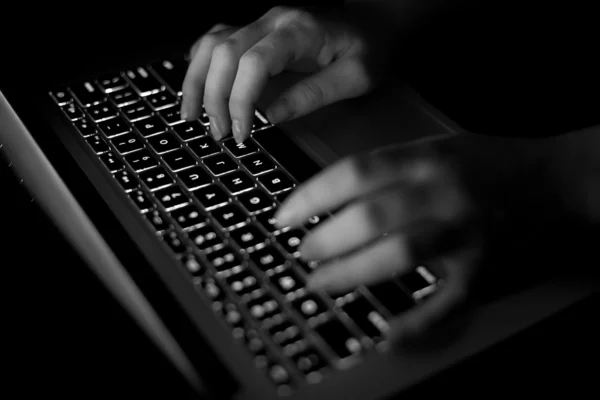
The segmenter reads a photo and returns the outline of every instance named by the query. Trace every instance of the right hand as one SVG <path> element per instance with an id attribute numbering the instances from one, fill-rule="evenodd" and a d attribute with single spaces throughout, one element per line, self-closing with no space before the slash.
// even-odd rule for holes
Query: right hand
<path id="1" fill-rule="evenodd" d="M 187 120 L 193 120 L 201 116 L 203 103 L 210 120 L 211 131 L 216 139 L 221 139 L 231 131 L 238 142 L 243 141 L 250 133 L 254 116 L 255 106 L 269 78 L 285 70 L 313 73 L 282 93 L 266 111 L 271 124 L 301 116 L 333 102 L 362 95 L 374 87 L 373 67 L 381 65 L 381 58 L 373 53 L 374 47 L 357 25 L 333 19 L 322 19 L 304 10 L 276 7 L 251 24 L 241 28 L 219 24 L 199 39 L 192 49 L 192 58 L 183 86 L 182 117 Z"/>

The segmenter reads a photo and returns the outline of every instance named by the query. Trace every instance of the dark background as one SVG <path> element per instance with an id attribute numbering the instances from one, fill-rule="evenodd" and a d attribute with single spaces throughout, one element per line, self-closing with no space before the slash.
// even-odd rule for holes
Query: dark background
<path id="1" fill-rule="evenodd" d="M 60 395 L 64 398 L 117 395 L 138 397 L 163 394 L 173 398 L 185 398 L 176 375 L 111 297 L 67 246 L 44 225 L 44 216 L 4 194 L 17 192 L 7 188 L 2 190 L 3 210 L 8 210 L 3 226 L 2 249 L 8 256 L 2 261 L 8 322 L 4 322 L 7 379 L 21 395 Z M 397 50 L 398 70 L 405 72 L 424 94 L 465 125 L 483 133 L 546 135 L 588 125 L 598 120 L 598 77 L 592 61 L 593 47 L 585 10 L 577 9 L 578 2 L 570 2 L 570 10 L 530 10 L 506 1 L 503 5 L 434 22 L 415 42 Z M 2 54 L 0 61 L 0 88 L 23 87 L 23 95 L 42 86 L 49 76 L 65 76 L 93 62 L 108 62 L 135 49 L 173 42 L 188 44 L 218 20 L 242 24 L 260 16 L 272 5 L 263 1 L 241 6 L 194 1 L 144 2 L 108 2 L 50 5 L 3 5 Z M 439 394 L 486 395 L 490 392 L 501 396 L 567 394 L 582 394 L 594 387 L 594 367 L 598 355 L 598 299 L 584 303 L 492 349 L 404 395 L 404 397 Z"/>

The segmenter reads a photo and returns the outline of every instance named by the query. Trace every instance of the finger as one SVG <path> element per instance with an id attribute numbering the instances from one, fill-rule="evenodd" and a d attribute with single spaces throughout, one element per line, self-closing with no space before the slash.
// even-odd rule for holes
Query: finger
<path id="1" fill-rule="evenodd" d="M 241 141 L 249 135 L 252 127 L 255 105 L 259 98 L 270 77 L 280 73 L 291 63 L 298 59 L 318 53 L 324 41 L 319 39 L 318 32 L 308 30 L 299 25 L 291 25 L 276 29 L 252 47 L 241 57 L 231 95 L 229 106 L 233 127 L 233 132 L 236 140 Z"/>
<path id="2" fill-rule="evenodd" d="M 268 32 L 268 25 L 260 19 L 237 31 L 214 48 L 212 58 L 205 85 L 204 100 L 205 111 L 209 115 L 211 131 L 217 140 L 221 138 L 230 132 L 231 124 L 228 102 L 237 72 L 240 58 L 248 49 L 262 39 Z"/>
<path id="3" fill-rule="evenodd" d="M 279 123 L 286 120 L 299 117 L 320 108 L 337 101 L 362 95 L 373 86 L 363 63 L 355 58 L 343 58 L 332 63 L 315 74 L 299 82 L 283 93 L 266 111 L 268 119 L 273 123 Z"/>
<path id="4" fill-rule="evenodd" d="M 401 181 L 406 178 L 405 164 L 410 161 L 403 157 L 398 156 L 395 149 L 372 152 L 344 159 L 334 164 L 297 188 L 286 200 L 280 208 L 276 217 L 279 226 L 294 226 L 301 223 L 313 215 L 319 215 L 325 212 L 339 207 L 352 200 Z"/>
<path id="5" fill-rule="evenodd" d="M 392 340 L 398 342 L 419 339 L 423 340 L 450 319 L 465 302 L 467 297 L 467 289 L 476 259 L 476 250 L 467 250 L 463 254 L 447 257 L 443 261 L 447 276 L 445 284 L 440 290 L 421 305 L 410 310 L 391 321 L 389 335 Z"/>
<path id="6" fill-rule="evenodd" d="M 222 31 L 229 30 L 227 37 L 234 31 L 234 27 L 229 25 L 223 24 L 217 24 L 204 34 L 218 33 Z M 201 39 L 196 40 L 190 49 L 187 60 L 193 60 L 198 50 L 202 43 L 202 37 Z"/>
<path id="7" fill-rule="evenodd" d="M 354 288 L 359 285 L 366 285 L 387 279 L 394 273 L 406 271 L 412 263 L 405 237 L 399 234 L 395 234 L 383 238 L 369 247 L 354 254 L 321 267 L 314 271 L 309 278 L 307 286 L 310 290 L 324 290 L 331 293 L 340 293 Z"/>
<path id="8" fill-rule="evenodd" d="M 205 82 L 211 61 L 214 47 L 230 34 L 233 29 L 221 30 L 217 32 L 209 32 L 198 40 L 195 45 L 195 49 L 193 49 L 194 55 L 188 67 L 182 88 L 183 95 L 182 99 L 181 114 L 182 118 L 191 121 L 201 116 Z"/>
<path id="9" fill-rule="evenodd" d="M 423 202 L 411 201 L 411 191 L 397 186 L 392 189 L 381 193 L 366 200 L 348 206 L 334 217 L 320 225 L 306 236 L 300 248 L 300 252 L 306 260 L 318 261 L 336 257 L 368 243 L 385 233 L 393 231 L 408 225 L 424 213 Z"/>

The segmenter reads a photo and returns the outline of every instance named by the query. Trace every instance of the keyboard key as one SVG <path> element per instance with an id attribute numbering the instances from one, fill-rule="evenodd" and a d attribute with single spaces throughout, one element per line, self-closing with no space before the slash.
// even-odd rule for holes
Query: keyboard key
<path id="1" fill-rule="evenodd" d="M 89 122 L 87 118 L 85 118 L 78 120 L 74 121 L 74 124 L 77 128 L 80 133 L 83 137 L 88 137 L 97 133 L 96 129 L 93 125 L 93 124 Z"/>
<path id="2" fill-rule="evenodd" d="M 256 276 L 254 276 L 252 272 L 247 269 L 245 269 L 233 275 L 229 276 L 226 280 L 231 289 L 238 295 L 242 296 L 250 293 L 261 288 L 260 284 Z"/>
<path id="3" fill-rule="evenodd" d="M 281 204 L 291 195 L 292 191 L 290 190 L 276 194 L 275 196 L 276 200 Z"/>
<path id="4" fill-rule="evenodd" d="M 108 138 L 110 138 L 130 132 L 129 126 L 120 118 L 114 118 L 109 120 L 101 122 L 97 125 Z"/>
<path id="5" fill-rule="evenodd" d="M 224 300 L 226 295 L 220 283 L 212 278 L 207 278 L 202 281 L 201 286 L 209 300 L 213 302 L 220 302 Z"/>
<path id="6" fill-rule="evenodd" d="M 254 181 L 243 171 L 238 170 L 221 178 L 221 181 L 231 194 L 235 195 L 240 193 L 251 189 L 255 187 Z"/>
<path id="7" fill-rule="evenodd" d="M 139 172 L 152 168 L 159 165 L 158 161 L 153 157 L 149 150 L 143 148 L 142 150 L 127 154 L 124 158 L 134 171 Z"/>
<path id="8" fill-rule="evenodd" d="M 248 249 L 265 242 L 267 238 L 256 226 L 252 225 L 247 225 L 230 232 L 230 235 L 235 242 L 243 249 Z"/>
<path id="9" fill-rule="evenodd" d="M 373 296 L 393 315 L 397 315 L 411 308 L 414 304 L 413 300 L 394 282 L 389 280 L 367 287 Z"/>
<path id="10" fill-rule="evenodd" d="M 193 192 L 194 195 L 198 200 L 206 209 L 210 209 L 226 203 L 228 203 L 228 197 L 223 189 L 218 186 L 212 183 L 211 185 L 204 187 Z"/>
<path id="11" fill-rule="evenodd" d="M 263 153 L 256 153 L 242 159 L 242 165 L 253 175 L 258 175 L 275 169 L 276 167 L 272 160 L 268 156 Z"/>
<path id="12" fill-rule="evenodd" d="M 212 183 L 212 178 L 201 166 L 196 166 L 179 172 L 178 171 L 177 175 L 189 190 L 191 191 Z"/>
<path id="13" fill-rule="evenodd" d="M 264 272 L 270 271 L 279 266 L 283 265 L 287 261 L 278 249 L 272 245 L 267 245 L 267 246 L 257 250 L 251 253 L 250 256 L 251 259 L 257 266 L 260 269 Z"/>
<path id="14" fill-rule="evenodd" d="M 383 339 L 383 335 L 387 330 L 387 324 L 383 318 L 373 305 L 365 298 L 361 296 L 343 306 L 342 309 L 368 337 L 377 342 L 381 341 Z"/>
<path id="15" fill-rule="evenodd" d="M 126 88 L 119 91 L 112 93 L 110 93 L 110 97 L 118 107 L 122 107 L 136 102 L 139 100 L 139 96 L 137 94 L 132 88 Z"/>
<path id="16" fill-rule="evenodd" d="M 162 78 L 173 91 L 180 95 L 182 90 L 183 83 L 187 69 L 187 65 L 182 60 L 178 62 L 174 59 L 169 60 L 165 60 L 151 65 L 152 69 Z"/>
<path id="17" fill-rule="evenodd" d="M 329 217 L 325 215 L 321 215 L 323 216 L 316 216 L 310 217 L 306 223 L 305 222 L 305 227 L 309 230 L 311 230 L 315 228 L 322 223 Z M 285 192 L 287 193 L 291 193 L 291 191 L 289 192 Z"/>
<path id="18" fill-rule="evenodd" d="M 427 287 L 431 285 L 417 270 L 414 270 L 400 277 L 399 280 L 404 287 L 412 294 Z"/>
<path id="19" fill-rule="evenodd" d="M 308 375 L 317 371 L 321 370 L 327 366 L 327 362 L 325 358 L 318 352 L 313 348 L 309 348 L 292 356 L 292 360 L 295 364 L 299 371 L 305 375 Z"/>
<path id="20" fill-rule="evenodd" d="M 312 261 L 305 261 L 298 258 L 295 260 L 295 264 L 297 264 L 299 268 L 300 268 L 308 275 L 309 275 L 316 269 L 318 265 L 316 262 Z"/>
<path id="21" fill-rule="evenodd" d="M 71 95 L 66 89 L 63 88 L 52 91 L 52 93 L 51 93 L 53 97 L 59 106 L 65 105 L 66 104 L 72 101 L 73 99 Z"/>
<path id="22" fill-rule="evenodd" d="M 103 93 L 91 81 L 87 81 L 80 84 L 76 84 L 71 86 L 70 88 L 72 92 L 82 105 L 86 107 L 102 102 L 105 98 Z"/>
<path id="23" fill-rule="evenodd" d="M 267 173 L 258 177 L 259 182 L 272 194 L 274 194 L 286 190 L 292 189 L 294 185 L 293 181 L 284 173 L 280 170 L 276 170 Z"/>
<path id="24" fill-rule="evenodd" d="M 278 363 L 274 363 L 269 366 L 268 373 L 269 377 L 275 385 L 283 385 L 289 383 L 291 379 L 288 371 L 282 364 Z"/>
<path id="25" fill-rule="evenodd" d="M 266 118 L 261 114 L 257 111 L 255 111 L 255 114 L 253 122 L 253 129 L 260 129 L 270 125 L 270 124 Z"/>
<path id="26" fill-rule="evenodd" d="M 113 175 L 126 192 L 128 192 L 138 187 L 138 184 L 136 178 L 130 173 L 126 170 L 122 170 Z"/>
<path id="27" fill-rule="evenodd" d="M 147 137 L 155 135 L 159 133 L 165 132 L 167 129 L 165 123 L 160 119 L 156 116 L 152 116 L 145 119 L 134 123 L 135 127 L 142 136 Z"/>
<path id="28" fill-rule="evenodd" d="M 202 277 L 205 273 L 205 269 L 202 265 L 200 261 L 194 254 L 189 253 L 182 257 L 181 262 L 187 271 L 194 277 Z"/>
<path id="29" fill-rule="evenodd" d="M 212 173 L 217 176 L 233 171 L 237 169 L 237 164 L 225 153 L 221 153 L 214 156 L 204 159 L 203 161 L 210 171 Z"/>
<path id="30" fill-rule="evenodd" d="M 292 305 L 301 316 L 306 319 L 312 318 L 325 312 L 328 310 L 326 303 L 314 293 L 310 293 L 306 295 L 293 301 Z"/>
<path id="31" fill-rule="evenodd" d="M 215 142 L 212 138 L 206 136 L 188 143 L 189 148 L 200 158 L 206 157 L 217 153 L 221 152 L 221 149 Z"/>
<path id="32" fill-rule="evenodd" d="M 259 150 L 258 147 L 252 138 L 248 138 L 242 143 L 238 143 L 233 139 L 231 138 L 224 141 L 225 147 L 237 158 L 243 157 L 257 152 Z"/>
<path id="33" fill-rule="evenodd" d="M 277 236 L 277 242 L 291 255 L 297 258 L 300 254 L 298 250 L 305 234 L 305 232 L 301 230 L 297 229 L 293 229 L 282 233 Z"/>
<path id="34" fill-rule="evenodd" d="M 148 138 L 148 142 L 153 149 L 159 154 L 160 154 L 180 148 L 180 144 L 175 137 L 171 132 L 165 132 Z"/>
<path id="35" fill-rule="evenodd" d="M 74 103 L 68 103 L 62 107 L 62 109 L 70 120 L 73 121 L 80 119 L 84 117 L 84 114 L 80 108 Z"/>
<path id="36" fill-rule="evenodd" d="M 205 226 L 193 230 L 188 232 L 188 236 L 196 245 L 200 250 L 206 250 L 212 247 L 214 247 L 223 243 L 222 239 L 217 232 L 212 226 Z"/>
<path id="37" fill-rule="evenodd" d="M 158 92 L 164 89 L 164 85 L 163 85 L 152 75 L 143 67 L 139 67 L 135 69 L 126 70 L 125 74 L 137 89 L 142 96 L 146 96 L 150 94 Z"/>
<path id="38" fill-rule="evenodd" d="M 158 93 L 147 96 L 146 99 L 155 110 L 160 110 L 173 105 L 177 104 L 177 98 L 167 91 L 163 91 Z"/>
<path id="39" fill-rule="evenodd" d="M 178 136 L 184 141 L 189 141 L 200 137 L 205 135 L 206 133 L 204 129 L 201 124 L 196 121 L 186 122 L 174 126 L 173 129 Z"/>
<path id="40" fill-rule="evenodd" d="M 116 110 L 107 102 L 103 102 L 90 106 L 89 106 L 87 110 L 93 120 L 97 122 L 103 121 L 111 118 L 117 115 Z"/>
<path id="41" fill-rule="evenodd" d="M 185 244 L 182 239 L 176 231 L 172 230 L 164 233 L 163 238 L 164 241 L 176 255 L 181 255 L 187 253 L 187 248 Z"/>
<path id="42" fill-rule="evenodd" d="M 92 149 L 96 154 L 100 154 L 109 151 L 109 147 L 106 143 L 100 136 L 96 134 L 86 138 L 86 142 L 89 144 Z"/>
<path id="43" fill-rule="evenodd" d="M 198 226 L 198 227 L 203 225 L 206 223 L 206 219 L 198 207 L 194 204 L 188 204 L 171 212 L 171 215 L 179 225 L 183 229 L 187 229 Z"/>
<path id="44" fill-rule="evenodd" d="M 180 114 L 180 107 L 178 106 L 172 106 L 159 111 L 160 116 L 164 119 L 167 124 L 172 125 L 173 125 L 185 122 L 181 117 Z"/>
<path id="45" fill-rule="evenodd" d="M 282 347 L 290 343 L 292 343 L 302 338 L 302 336 L 300 328 L 294 324 L 288 319 L 284 319 L 273 325 L 268 329 L 270 335 L 275 343 Z"/>
<path id="46" fill-rule="evenodd" d="M 210 253 L 206 256 L 209 262 L 214 266 L 216 270 L 220 272 L 228 270 L 241 265 L 241 260 L 234 250 L 228 246 L 223 247 L 223 248 Z"/>
<path id="47" fill-rule="evenodd" d="M 346 326 L 341 323 L 338 319 L 332 319 L 315 328 L 315 330 L 323 339 L 335 353 L 338 357 L 342 359 L 359 352 L 361 349 L 361 345 L 358 339 L 350 332 Z"/>
<path id="48" fill-rule="evenodd" d="M 207 127 L 210 125 L 210 121 L 208 115 L 203 106 L 203 110 L 201 115 L 199 118 L 200 123 L 204 126 Z"/>
<path id="49" fill-rule="evenodd" d="M 182 189 L 177 186 L 173 185 L 156 191 L 154 194 L 163 206 L 167 211 L 177 208 L 189 203 L 189 200 L 185 194 Z"/>
<path id="50" fill-rule="evenodd" d="M 231 228 L 236 226 L 242 223 L 246 222 L 247 218 L 246 214 L 242 210 L 241 208 L 236 205 L 232 204 L 228 204 L 213 211 L 211 213 L 218 223 L 224 228 Z"/>
<path id="51" fill-rule="evenodd" d="M 127 83 L 123 77 L 118 73 L 106 75 L 98 79 L 99 85 L 104 89 L 105 93 L 111 93 L 122 89 L 126 87 Z"/>
<path id="52" fill-rule="evenodd" d="M 305 286 L 302 279 L 295 270 L 289 268 L 281 272 L 275 274 L 270 277 L 270 279 L 280 292 L 285 295 L 286 294 L 291 293 Z"/>
<path id="53" fill-rule="evenodd" d="M 273 297 L 270 293 L 265 293 L 258 297 L 253 299 L 249 301 L 246 305 L 252 317 L 261 322 L 270 317 L 279 313 L 280 313 L 281 309 L 277 301 Z"/>
<path id="54" fill-rule="evenodd" d="M 100 158 L 108 169 L 112 173 L 116 172 L 120 170 L 124 167 L 124 165 L 121 160 L 116 157 L 114 153 L 110 152 L 108 152 L 101 155 Z"/>
<path id="55" fill-rule="evenodd" d="M 156 232 L 161 233 L 169 228 L 170 226 L 167 219 L 161 211 L 155 209 L 145 214 L 147 219 L 154 228 Z"/>
<path id="56" fill-rule="evenodd" d="M 111 139 L 111 141 L 117 150 L 121 154 L 125 154 L 130 153 L 134 151 L 140 150 L 144 148 L 144 146 L 140 138 L 136 135 L 132 133 L 127 133 Z"/>
<path id="57" fill-rule="evenodd" d="M 270 233 L 277 233 L 281 230 L 275 226 L 276 220 L 274 216 L 276 212 L 276 209 L 271 209 L 256 215 L 255 219 Z"/>
<path id="58" fill-rule="evenodd" d="M 172 179 L 161 166 L 145 171 L 139 174 L 140 179 L 144 182 L 151 191 L 154 191 L 162 188 L 168 186 L 173 183 L 173 179 Z"/>
<path id="59" fill-rule="evenodd" d="M 252 190 L 248 191 L 237 196 L 239 200 L 249 213 L 255 213 L 266 209 L 273 206 L 274 204 L 273 200 L 260 188 L 257 188 Z"/>
<path id="60" fill-rule="evenodd" d="M 129 121 L 134 122 L 148 117 L 152 115 L 152 111 L 148 105 L 141 101 L 128 105 L 122 107 L 121 110 L 128 119 Z"/>
<path id="61" fill-rule="evenodd" d="M 195 159 L 184 149 L 179 149 L 167 154 L 162 157 L 165 162 L 172 171 L 177 171 L 194 166 L 196 163 Z"/>
<path id="62" fill-rule="evenodd" d="M 144 213 L 150 210 L 154 205 L 144 191 L 140 189 L 138 189 L 130 193 L 130 197 L 136 205 L 141 212 Z"/>

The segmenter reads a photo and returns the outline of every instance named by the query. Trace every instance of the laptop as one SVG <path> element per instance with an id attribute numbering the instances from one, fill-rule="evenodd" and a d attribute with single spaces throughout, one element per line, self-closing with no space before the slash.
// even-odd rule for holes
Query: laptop
<path id="1" fill-rule="evenodd" d="M 370 96 L 329 106 L 311 115 L 278 127 L 270 124 L 263 111 L 276 94 L 299 78 L 285 73 L 272 81 L 257 109 L 252 136 L 240 146 L 231 137 L 216 143 L 208 134 L 206 117 L 186 123 L 179 116 L 180 91 L 186 64 L 187 42 L 178 46 L 161 46 L 83 66 L 70 76 L 45 77 L 35 92 L 23 93 L 11 86 L 0 95 L 0 149 L 35 201 L 91 269 L 201 398 L 381 399 L 391 397 L 512 336 L 593 294 L 599 282 L 568 274 L 543 276 L 532 274 L 510 290 L 495 291 L 457 319 L 458 337 L 432 352 L 396 351 L 383 339 L 388 320 L 433 296 L 441 283 L 425 265 L 415 265 L 414 272 L 333 297 L 323 293 L 310 293 L 303 287 L 308 274 L 319 265 L 299 261 L 297 248 L 305 233 L 332 215 L 313 216 L 301 229 L 276 229 L 272 218 L 276 209 L 296 186 L 341 157 L 403 140 L 407 142 L 433 134 L 469 133 L 398 78 Z M 99 203 L 109 212 L 102 215 L 94 209 Z"/>

